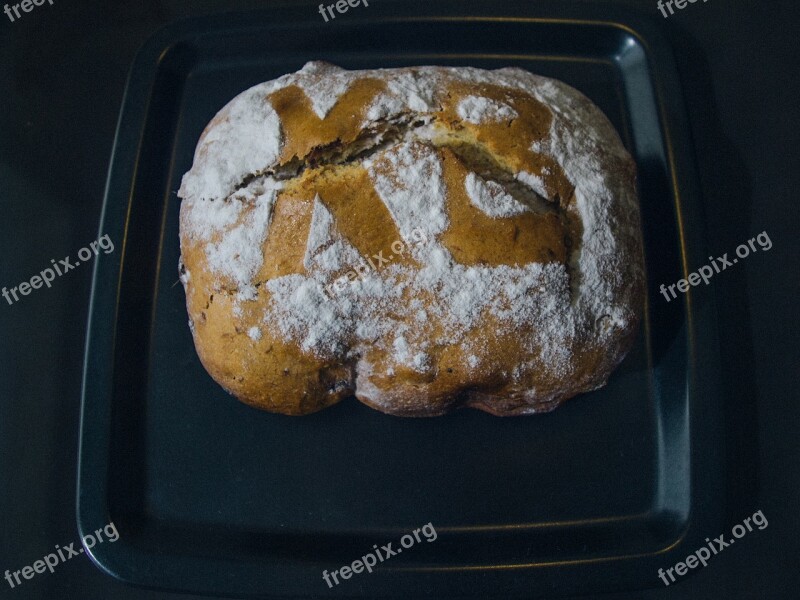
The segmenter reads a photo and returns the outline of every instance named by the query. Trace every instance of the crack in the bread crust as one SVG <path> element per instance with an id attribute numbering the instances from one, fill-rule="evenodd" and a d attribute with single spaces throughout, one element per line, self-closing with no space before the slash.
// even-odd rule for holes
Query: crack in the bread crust
<path id="1" fill-rule="evenodd" d="M 267 168 L 247 175 L 234 190 L 233 194 L 245 188 L 258 178 L 271 178 L 281 182 L 296 179 L 309 170 L 333 166 L 344 166 L 369 159 L 403 140 L 427 143 L 438 148 L 449 148 L 466 167 L 483 178 L 502 184 L 513 196 L 536 212 L 550 212 L 554 210 L 553 202 L 543 197 L 515 177 L 513 172 L 501 165 L 481 143 L 462 140 L 452 140 L 443 135 L 437 140 L 415 134 L 438 121 L 434 115 L 421 117 L 414 115 L 406 114 L 390 120 L 379 120 L 347 145 L 339 139 L 324 145 L 313 147 L 309 153 L 302 157 L 295 156 L 272 168 Z"/>
<path id="2" fill-rule="evenodd" d="M 543 197 L 516 177 L 514 172 L 499 162 L 485 145 L 473 139 L 459 139 L 452 134 L 462 130 L 445 128 L 431 136 L 432 128 L 438 121 L 436 114 L 422 116 L 406 113 L 391 119 L 380 119 L 347 144 L 338 139 L 327 144 L 314 147 L 303 157 L 294 156 L 276 166 L 247 175 L 226 200 L 255 182 L 269 178 L 285 182 L 299 178 L 309 171 L 334 167 L 344 167 L 367 160 L 403 141 L 416 141 L 437 148 L 449 148 L 464 167 L 487 181 L 493 181 L 499 184 L 515 199 L 537 214 L 555 213 L 562 226 L 567 257 L 564 263 L 573 302 L 577 297 L 577 287 L 579 282 L 578 255 L 580 249 L 581 225 L 566 209 L 571 198 L 563 198 L 557 194 L 551 199 Z"/>
<path id="3" fill-rule="evenodd" d="M 259 178 L 272 178 L 278 181 L 286 181 L 299 178 L 305 171 L 323 167 L 347 165 L 370 158 L 400 141 L 412 131 L 427 124 L 428 120 L 408 115 L 389 120 L 377 120 L 375 125 L 361 133 L 357 138 L 346 144 L 339 138 L 327 144 L 314 147 L 309 153 L 302 157 L 296 155 L 272 168 L 268 168 L 246 175 L 240 184 L 236 186 L 233 193 L 243 189 Z"/>

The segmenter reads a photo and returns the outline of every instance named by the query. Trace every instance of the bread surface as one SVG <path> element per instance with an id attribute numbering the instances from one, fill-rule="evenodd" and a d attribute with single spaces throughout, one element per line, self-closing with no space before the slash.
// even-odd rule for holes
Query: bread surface
<path id="1" fill-rule="evenodd" d="M 643 265 L 634 163 L 603 113 L 580 93 L 565 84 L 515 68 L 494 70 L 432 67 L 351 71 L 315 61 L 295 73 L 255 86 L 231 100 L 206 127 L 180 189 L 181 274 L 195 347 L 205 368 L 220 385 L 242 401 L 265 410 L 292 415 L 310 414 L 352 396 L 378 410 L 402 416 L 438 416 L 463 405 L 502 416 L 550 411 L 567 398 L 602 386 L 633 343 L 643 297 Z"/>

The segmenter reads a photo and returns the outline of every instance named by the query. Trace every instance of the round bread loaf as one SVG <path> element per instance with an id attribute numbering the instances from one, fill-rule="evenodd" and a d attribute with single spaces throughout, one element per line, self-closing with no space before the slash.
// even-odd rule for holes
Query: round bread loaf
<path id="1" fill-rule="evenodd" d="M 584 96 L 565 84 L 515 68 L 493 70 L 433 67 L 348 71 L 327 63 L 311 62 L 299 71 L 253 87 L 231 100 L 206 127 L 180 189 L 181 280 L 186 290 L 189 323 L 200 359 L 215 381 L 246 404 L 291 416 L 312 413 L 353 395 L 378 411 L 405 416 L 440 415 L 463 405 L 502 416 L 547 412 L 569 397 L 601 387 L 632 345 L 642 301 L 644 274 L 634 163 L 608 119 Z"/>

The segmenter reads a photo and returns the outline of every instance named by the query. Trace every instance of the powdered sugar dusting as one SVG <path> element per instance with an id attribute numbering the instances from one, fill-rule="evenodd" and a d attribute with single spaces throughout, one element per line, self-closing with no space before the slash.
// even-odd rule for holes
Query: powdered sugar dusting
<path id="1" fill-rule="evenodd" d="M 314 201 L 311 224 L 307 241 L 306 252 L 304 258 L 304 266 L 307 270 L 312 268 L 313 258 L 320 248 L 328 244 L 333 242 L 333 218 L 328 209 L 322 204 L 318 194 Z"/>
<path id="2" fill-rule="evenodd" d="M 404 142 L 390 149 L 381 155 L 381 160 L 371 161 L 365 163 L 375 184 L 375 189 L 385 204 L 398 227 L 401 235 L 408 244 L 413 242 L 412 230 L 418 229 L 423 231 L 429 239 L 444 231 L 448 224 L 445 208 L 445 196 L 446 192 L 440 159 L 434 148 L 419 142 Z M 392 167 L 388 176 L 375 167 L 386 164 Z"/>
<path id="3" fill-rule="evenodd" d="M 390 335 L 387 345 L 396 362 L 423 372 L 432 367 L 429 354 L 432 327 L 439 326 L 443 332 L 435 341 L 439 344 L 457 344 L 487 315 L 494 315 L 501 324 L 499 333 L 510 334 L 521 326 L 536 322 L 537 328 L 529 342 L 530 349 L 538 344 L 545 349 L 538 359 L 552 368 L 566 371 L 571 353 L 568 342 L 575 328 L 570 309 L 569 279 L 564 265 L 535 263 L 521 267 L 464 266 L 455 262 L 445 248 L 435 243 L 430 253 L 432 261 L 421 270 L 393 266 L 386 277 L 371 275 L 358 285 L 351 285 L 329 298 L 324 291 L 325 279 L 312 272 L 309 277 L 292 275 L 276 279 L 267 284 L 272 300 L 265 322 L 299 343 L 306 350 L 323 357 L 333 357 L 342 353 L 359 352 L 363 344 L 379 344 Z M 419 311 L 407 302 L 404 291 L 416 297 L 432 291 L 424 322 L 417 318 Z M 414 320 L 413 329 L 408 326 Z"/>
<path id="4" fill-rule="evenodd" d="M 341 352 L 349 334 L 354 326 L 352 318 L 352 310 L 340 303 L 329 302 L 321 284 L 313 278 L 308 278 L 298 274 L 292 274 L 268 281 L 266 287 L 272 296 L 274 306 L 280 309 L 266 315 L 265 322 L 267 326 L 277 327 L 278 331 L 287 338 L 297 340 L 304 351 L 319 354 L 321 348 L 325 349 L 325 353 L 334 355 Z"/>
<path id="5" fill-rule="evenodd" d="M 491 122 L 497 122 L 509 120 L 518 117 L 518 113 L 511 107 L 503 103 L 487 98 L 479 96 L 467 96 L 460 101 L 457 107 L 457 112 L 460 118 L 473 124 L 479 124 Z"/>
<path id="6" fill-rule="evenodd" d="M 311 102 L 312 108 L 320 119 L 324 119 L 340 98 L 351 86 L 355 76 L 350 72 L 331 64 L 317 61 L 308 63 L 298 72 L 295 84 L 302 89 Z"/>
<path id="7" fill-rule="evenodd" d="M 468 173 L 465 179 L 465 185 L 468 196 L 472 204 L 490 217 L 499 218 L 513 217 L 529 210 L 526 206 L 505 191 L 504 187 L 493 181 L 487 181 L 474 173 Z"/>
<path id="8" fill-rule="evenodd" d="M 246 205 L 238 199 L 222 200 L 209 200 L 201 198 L 195 200 L 185 200 L 182 208 L 186 216 L 183 230 L 191 239 L 210 240 L 213 235 L 224 230 L 238 221 Z"/>
<path id="9" fill-rule="evenodd" d="M 437 90 L 442 88 L 442 78 L 435 72 L 428 69 L 410 69 L 402 72 L 387 70 L 368 71 L 368 76 L 381 78 L 386 81 L 387 89 L 385 93 L 378 94 L 366 111 L 366 120 L 363 127 L 380 120 L 388 121 L 397 118 L 406 112 L 410 111 L 421 114 L 428 113 L 439 109 L 436 99 Z"/>
<path id="10" fill-rule="evenodd" d="M 551 199 L 545 186 L 544 181 L 541 177 L 525 171 L 518 173 L 516 177 L 518 180 L 526 185 L 537 194 L 543 198 L 547 199 Z"/>
<path id="11" fill-rule="evenodd" d="M 421 351 L 413 352 L 413 346 L 407 340 L 405 336 L 407 328 L 403 328 L 403 333 L 398 334 L 395 338 L 393 344 L 394 355 L 398 363 L 403 364 L 419 372 L 424 372 L 431 367 L 430 357 L 425 353 Z"/>
<path id="12" fill-rule="evenodd" d="M 205 247 L 209 267 L 214 271 L 231 279 L 238 288 L 251 288 L 251 282 L 263 263 L 262 245 L 266 239 L 268 227 L 271 219 L 273 205 L 277 194 L 275 190 L 270 190 L 256 198 L 254 204 L 242 223 L 222 234 L 219 241 L 210 243 Z"/>
<path id="13" fill-rule="evenodd" d="M 552 123 L 549 140 L 546 146 L 547 152 L 558 162 L 567 178 L 575 187 L 575 203 L 583 228 L 580 248 L 572 260 L 577 282 L 576 310 L 593 324 L 604 323 L 600 333 L 607 337 L 614 329 L 625 327 L 633 316 L 630 309 L 614 290 L 621 287 L 620 277 L 627 270 L 619 265 L 618 240 L 620 236 L 636 237 L 638 225 L 638 207 L 634 189 L 625 178 L 611 176 L 610 164 L 617 164 L 624 173 L 628 156 L 621 143 L 611 144 L 609 140 L 620 140 L 612 126 L 585 97 L 578 95 L 563 83 L 537 78 L 533 86 L 528 73 L 528 90 L 542 101 L 560 108 Z M 627 268 L 635 268 L 634 276 L 639 278 L 643 276 L 641 263 L 636 261 Z M 625 214 L 629 217 L 626 225 L 618 222 L 612 227 L 616 214 Z"/>
<path id="14" fill-rule="evenodd" d="M 353 266 L 361 262 L 361 258 L 357 251 L 339 235 L 335 228 L 332 216 L 317 194 L 314 203 L 310 230 L 308 235 L 306 252 L 304 258 L 304 266 L 307 270 L 318 269 L 327 274 L 333 273 L 349 266 Z"/>
<path id="15" fill-rule="evenodd" d="M 280 153 L 282 138 L 280 118 L 266 98 L 263 88 L 257 86 L 241 94 L 227 105 L 216 117 L 222 121 L 209 130 L 196 150 L 193 167 L 183 178 L 179 196 L 186 198 L 214 200 L 225 199 L 248 174 L 255 173 L 276 161 Z"/>

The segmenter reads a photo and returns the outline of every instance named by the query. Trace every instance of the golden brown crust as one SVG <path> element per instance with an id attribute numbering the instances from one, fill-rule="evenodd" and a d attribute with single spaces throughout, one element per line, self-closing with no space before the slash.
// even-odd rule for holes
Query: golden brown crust
<path id="1" fill-rule="evenodd" d="M 180 192 L 182 276 L 192 330 L 200 359 L 213 378 L 242 401 L 265 410 L 294 415 L 312 413 L 353 395 L 369 406 L 394 415 L 431 417 L 464 405 L 502 416 L 547 412 L 569 397 L 602 386 L 633 343 L 643 296 L 643 272 L 634 165 L 608 121 L 587 99 L 563 84 L 511 68 L 492 72 L 469 69 L 424 68 L 352 72 L 313 62 L 298 73 L 255 87 L 231 102 L 206 128 Z"/>

